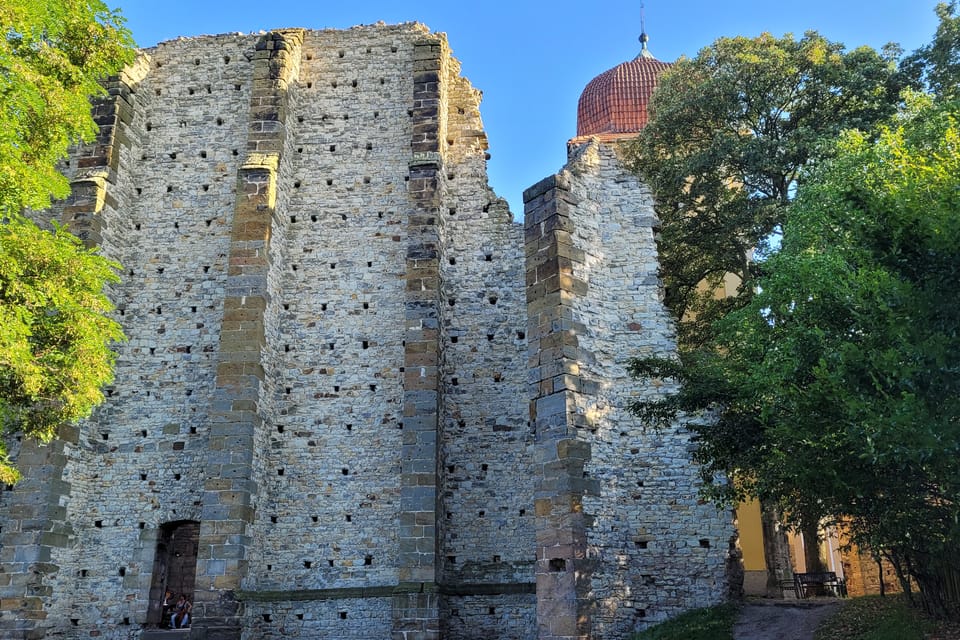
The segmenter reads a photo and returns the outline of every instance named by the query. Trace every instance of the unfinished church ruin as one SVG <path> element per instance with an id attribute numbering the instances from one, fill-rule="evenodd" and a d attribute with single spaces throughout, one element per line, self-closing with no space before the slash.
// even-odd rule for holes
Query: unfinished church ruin
<path id="1" fill-rule="evenodd" d="M 145 51 L 95 108 L 101 136 L 69 158 L 72 196 L 41 217 L 60 219 L 123 266 L 122 282 L 109 290 L 126 333 L 106 403 L 47 447 L 24 442 L 16 455 L 26 479 L 2 493 L 0 546 L 0 634 L 4 638 L 158 638 L 164 589 L 187 593 L 194 600 L 192 639 L 624 639 L 653 622 L 725 599 L 733 524 L 730 515 L 698 500 L 698 476 L 688 432 L 646 429 L 625 408 L 631 399 L 668 391 L 641 387 L 625 371 L 628 357 L 670 354 L 674 348 L 672 321 L 660 301 L 651 195 L 618 161 L 616 142 L 623 119 L 642 114 L 660 63 L 642 56 L 597 78 L 581 100 L 579 137 L 570 142 L 568 166 L 527 190 L 523 226 L 488 186 L 479 93 L 461 76 L 443 35 L 407 24 L 178 39 Z"/>

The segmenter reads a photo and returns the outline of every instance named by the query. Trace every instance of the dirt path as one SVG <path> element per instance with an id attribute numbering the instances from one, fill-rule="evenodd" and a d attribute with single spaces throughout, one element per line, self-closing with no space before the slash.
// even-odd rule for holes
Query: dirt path
<path id="1" fill-rule="evenodd" d="M 734 640 L 812 640 L 814 632 L 820 624 L 824 620 L 837 610 L 841 603 L 833 599 L 792 601 L 752 601 L 743 606 L 740 617 L 734 628 Z"/>

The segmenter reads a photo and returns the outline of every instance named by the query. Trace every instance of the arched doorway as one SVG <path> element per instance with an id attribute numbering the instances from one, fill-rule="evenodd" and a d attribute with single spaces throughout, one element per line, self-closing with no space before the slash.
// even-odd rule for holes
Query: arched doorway
<path id="1" fill-rule="evenodd" d="M 188 520 L 165 523 L 160 527 L 157 543 L 149 597 L 150 599 L 147 620 L 148 624 L 164 626 L 162 606 L 165 591 L 170 590 L 174 595 L 185 594 L 192 600 L 195 587 L 196 567 L 199 533 L 199 522 Z"/>

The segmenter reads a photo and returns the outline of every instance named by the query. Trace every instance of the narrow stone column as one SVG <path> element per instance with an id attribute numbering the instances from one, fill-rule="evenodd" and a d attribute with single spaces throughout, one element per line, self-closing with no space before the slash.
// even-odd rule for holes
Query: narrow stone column
<path id="1" fill-rule="evenodd" d="M 572 223 L 567 211 L 574 205 L 561 176 L 552 176 L 525 191 L 525 234 L 530 380 L 534 387 L 530 413 L 536 427 L 535 463 L 537 468 L 535 506 L 537 607 L 538 638 L 542 640 L 589 639 L 590 619 L 589 585 L 594 563 L 587 556 L 586 532 L 588 525 L 581 501 L 589 487 L 582 471 L 591 454 L 591 444 L 577 436 L 576 396 L 581 390 L 578 361 L 578 340 L 572 302 L 575 296 L 584 295 L 586 285 L 571 276 L 573 262 L 583 262 L 583 252 L 575 248 L 570 239 Z"/>
<path id="2" fill-rule="evenodd" d="M 409 170 L 408 193 L 411 206 L 407 226 L 406 293 L 405 326 L 403 433 L 401 460 L 401 494 L 399 571 L 401 587 L 393 598 L 393 639 L 398 640 L 430 640 L 439 638 L 439 598 L 436 587 L 437 514 L 437 474 L 439 385 L 438 378 L 439 352 L 439 262 L 437 219 L 440 205 L 439 180 L 442 164 L 439 149 L 440 83 L 443 51 L 439 40 L 431 39 L 417 43 L 414 52 L 414 87 L 412 157 Z"/>
<path id="3" fill-rule="evenodd" d="M 193 636 L 214 640 L 240 639 L 242 611 L 234 596 L 246 575 L 251 538 L 248 529 L 254 518 L 253 500 L 258 489 L 253 461 L 254 433 L 263 426 L 257 403 L 264 374 L 260 355 L 264 340 L 264 312 L 268 301 L 267 274 L 270 266 L 269 243 L 275 206 L 277 173 L 285 135 L 287 89 L 298 67 L 303 33 L 300 29 L 267 33 L 256 44 L 247 155 L 238 175 L 216 382 L 210 414 L 209 450 L 198 551 Z"/>

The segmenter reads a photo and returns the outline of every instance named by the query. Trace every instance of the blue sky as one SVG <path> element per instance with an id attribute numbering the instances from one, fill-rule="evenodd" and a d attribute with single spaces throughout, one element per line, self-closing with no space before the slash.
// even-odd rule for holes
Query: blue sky
<path id="1" fill-rule="evenodd" d="M 489 180 L 499 195 L 507 198 L 516 217 L 522 217 L 522 190 L 564 165 L 566 140 L 575 133 L 577 100 L 584 86 L 595 76 L 639 53 L 640 0 L 556 0 L 405 1 L 192 0 L 106 0 L 122 10 L 138 44 L 144 48 L 180 36 L 257 31 L 283 27 L 340 28 L 383 21 L 390 23 L 420 21 L 435 31 L 446 31 L 455 56 L 463 62 L 463 73 L 485 95 L 481 110 L 490 143 Z M 899 42 L 908 52 L 930 41 L 936 27 L 935 0 L 808 0 L 804 2 L 780 2 L 768 0 L 645 0 L 645 12 L 650 51 L 661 60 L 671 61 L 682 55 L 691 56 L 720 36 L 799 33 L 812 29 L 851 48 L 865 44 L 878 48 L 890 41 Z"/>

